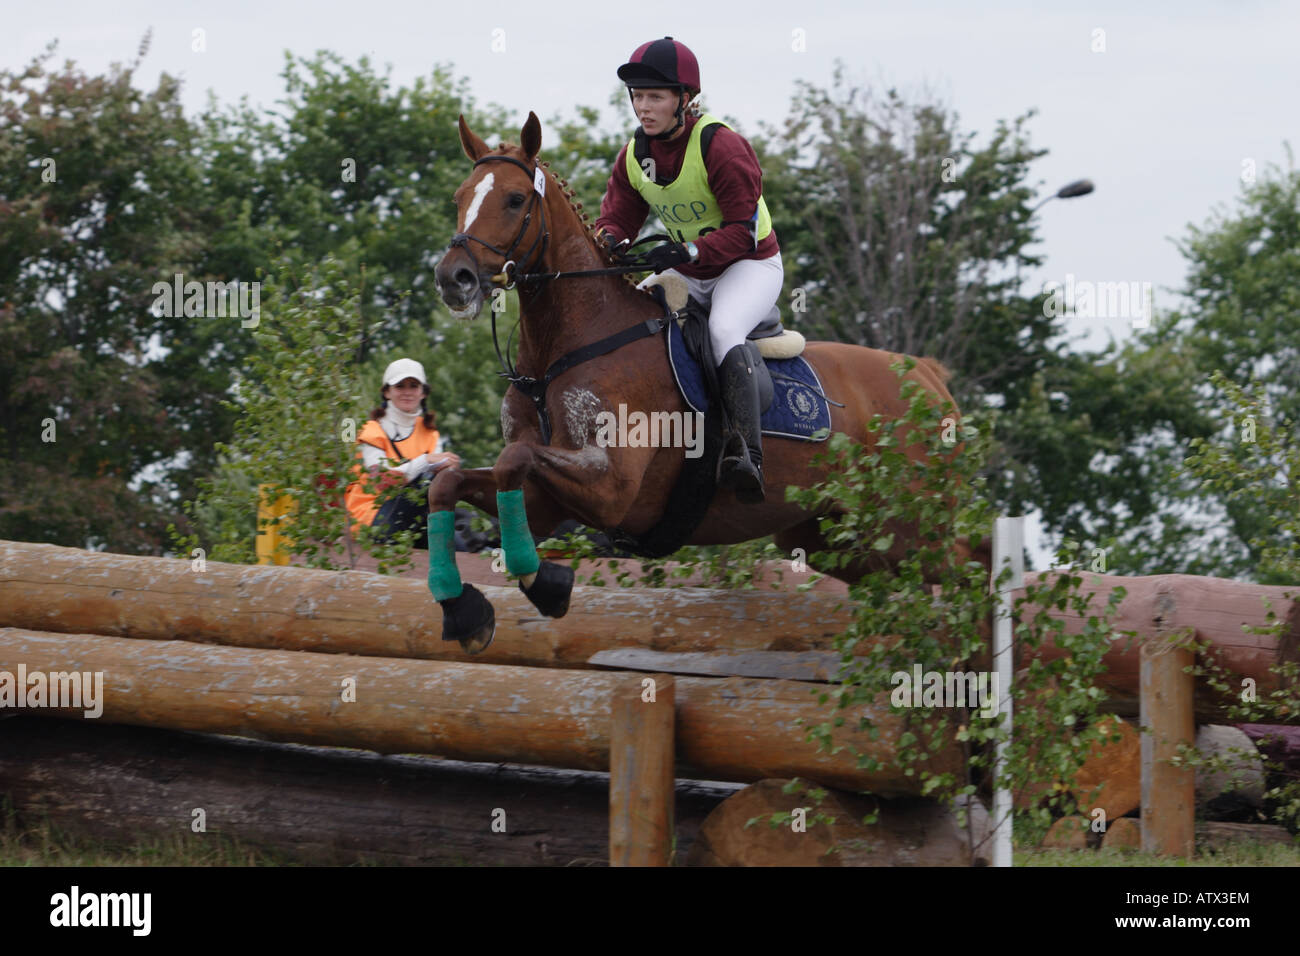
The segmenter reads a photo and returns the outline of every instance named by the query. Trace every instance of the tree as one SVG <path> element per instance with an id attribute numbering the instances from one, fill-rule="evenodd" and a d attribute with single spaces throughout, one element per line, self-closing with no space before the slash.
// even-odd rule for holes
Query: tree
<path id="1" fill-rule="evenodd" d="M 193 367 L 182 361 L 160 366 L 156 355 L 170 343 L 193 343 L 197 324 L 183 316 L 165 316 L 154 308 L 154 283 L 188 267 L 203 242 L 199 220 L 201 171 L 189 152 L 193 134 L 181 111 L 176 80 L 164 74 L 151 94 L 132 87 L 133 73 L 148 48 L 147 36 L 134 63 L 112 66 L 107 77 L 87 77 L 71 63 L 52 73 L 42 64 L 53 55 L 53 45 L 20 73 L 0 72 L 0 166 L 9 171 L 0 187 L 0 440 L 8 456 L 0 477 L 0 537 L 133 551 L 158 549 L 166 521 L 169 469 L 209 444 L 210 439 L 176 416 L 174 402 Z"/>
<path id="2" fill-rule="evenodd" d="M 187 508 L 195 530 L 188 536 L 176 534 L 177 551 L 189 555 L 196 547 L 213 560 L 251 564 L 255 559 L 259 496 L 269 503 L 287 497 L 287 527 L 280 529 L 290 538 L 290 551 L 317 567 L 353 566 L 364 548 L 384 560 L 400 559 L 410 548 L 409 533 L 394 545 L 375 545 L 364 529 L 351 538 L 343 492 L 357 475 L 357 439 L 368 410 L 357 359 L 361 290 L 349 286 L 340 264 L 328 258 L 310 275 L 295 275 L 283 264 L 268 286 L 268 297 L 246 370 L 240 375 L 231 405 L 237 416 L 233 440 L 216 445 L 221 461 L 211 477 L 200 479 L 200 493 Z M 368 482 L 383 501 L 400 491 L 377 478 Z"/>
<path id="3" fill-rule="evenodd" d="M 1279 492 L 1262 477 L 1288 475 L 1286 449 L 1296 442 L 1300 408 L 1294 384 L 1300 380 L 1300 300 L 1294 277 L 1300 273 L 1300 174 L 1292 165 L 1287 171 L 1273 167 L 1255 183 L 1246 185 L 1234 211 L 1216 209 L 1203 227 L 1191 226 L 1178 247 L 1188 261 L 1184 308 L 1156 318 L 1152 328 L 1088 366 L 1076 364 L 1067 384 L 1071 405 L 1099 412 L 1090 423 L 1093 437 L 1079 443 L 1107 453 L 1091 462 L 1085 486 L 1095 494 L 1076 493 L 1086 520 L 1059 527 L 1090 532 L 1094 541 L 1112 542 L 1118 566 L 1128 573 L 1203 573 L 1275 583 L 1294 583 L 1269 555 L 1287 546 Z M 1201 481 L 1184 463 L 1207 447 L 1229 448 L 1243 475 L 1259 480 L 1252 493 L 1229 492 L 1223 482 Z M 1258 404 L 1275 440 L 1268 444 L 1249 437 L 1238 398 L 1245 387 L 1259 389 Z M 1049 443 L 1080 467 L 1084 456 L 1066 451 L 1067 441 Z"/>
<path id="4" fill-rule="evenodd" d="M 973 148 L 974 134 L 959 134 L 956 117 L 934 102 L 907 103 L 896 90 L 848 89 L 841 64 L 828 91 L 801 82 L 778 146 L 767 146 L 777 228 L 792 285 L 802 290 L 808 311 L 796 319 L 814 334 L 871 347 L 937 357 L 957 373 L 957 397 L 966 404 L 992 394 L 1011 407 L 1032 373 L 1056 359 L 1049 342 L 1060 330 L 1034 297 L 1021 296 L 1017 270 L 1040 262 L 1024 250 L 1033 240 L 1027 177 L 1029 163 L 1046 152 L 1029 148 L 1023 127 L 1033 112 L 998 127 L 987 147 Z"/>

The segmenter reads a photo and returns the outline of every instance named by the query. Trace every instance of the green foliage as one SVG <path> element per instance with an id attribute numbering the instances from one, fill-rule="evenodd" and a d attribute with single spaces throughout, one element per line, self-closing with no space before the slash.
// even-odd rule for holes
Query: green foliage
<path id="1" fill-rule="evenodd" d="M 455 208 L 450 197 L 469 169 L 459 142 L 456 119 L 463 112 L 472 125 L 488 128 L 500 121 L 474 110 L 464 80 L 455 84 L 447 67 L 436 67 L 430 77 L 418 77 L 412 87 L 393 88 L 386 76 L 377 75 L 365 56 L 354 66 L 324 51 L 309 59 L 285 55 L 283 113 L 259 114 L 246 108 L 211 110 L 203 117 L 202 156 L 221 192 L 215 198 L 226 222 L 213 239 L 224 267 L 239 276 L 266 264 L 276 248 L 284 247 L 288 263 L 301 273 L 329 254 L 338 260 L 350 284 L 360 287 L 362 267 L 366 274 L 358 348 L 363 362 L 374 351 L 392 350 L 408 322 L 427 327 L 432 314 L 444 312 L 430 273 L 432 256 L 455 231 Z"/>
<path id="2" fill-rule="evenodd" d="M 1037 297 L 1021 297 L 1017 270 L 1042 261 L 1025 250 L 1034 240 L 1029 203 L 1034 193 L 1026 183 L 1029 165 L 1046 152 L 1029 148 L 1025 126 L 1033 112 L 998 127 L 983 148 L 974 146 L 974 134 L 959 132 L 957 118 L 940 104 L 923 98 L 911 103 L 897 92 L 850 87 L 839 63 L 829 90 L 799 82 L 786 126 L 763 147 L 766 186 L 791 290 L 799 286 L 806 294 L 806 311 L 794 313 L 800 327 L 841 341 L 937 358 L 957 371 L 958 401 L 967 405 L 989 393 L 1003 395 L 1009 406 L 1028 375 L 1054 357 L 1046 343 L 1060 331 L 1055 319 L 1045 315 Z"/>
<path id="3" fill-rule="evenodd" d="M 1278 411 L 1279 402 L 1270 399 L 1264 382 L 1241 387 L 1217 370 L 1210 379 L 1230 413 L 1230 425 L 1212 440 L 1193 440 L 1193 452 L 1186 461 L 1187 471 L 1209 492 L 1231 507 L 1242 501 L 1270 516 L 1270 525 L 1247 543 L 1259 562 L 1256 579 L 1269 584 L 1300 585 L 1300 498 L 1295 491 L 1300 478 L 1300 446 L 1295 425 Z M 1300 718 L 1300 669 L 1294 661 L 1282 661 L 1269 667 L 1273 686 L 1260 688 L 1223 668 L 1209 642 L 1188 642 L 1198 651 L 1195 672 L 1229 703 L 1228 716 L 1232 721 L 1271 724 L 1296 723 Z M 1267 768 L 1278 782 L 1265 796 L 1273 808 L 1276 821 L 1300 832 L 1300 776 L 1271 761 Z M 1243 628 L 1252 633 L 1271 637 L 1285 648 L 1287 621 L 1278 619 L 1268 602 L 1265 626 Z M 1231 756 L 1210 762 L 1194 749 L 1187 754 L 1188 765 L 1223 771 Z"/>
<path id="4" fill-rule="evenodd" d="M 752 590 L 760 586 L 775 590 L 783 589 L 784 567 L 790 563 L 789 557 L 776 546 L 771 536 L 730 545 L 685 546 L 665 558 L 611 558 L 588 535 L 592 529 L 581 528 L 576 531 L 547 539 L 538 545 L 540 549 L 557 551 L 569 558 L 571 567 L 578 572 L 583 561 L 603 563 L 611 578 L 607 580 L 599 567 L 591 572 L 583 583 L 589 586 L 647 587 L 654 588 L 693 587 Z M 801 591 L 811 588 L 823 575 L 815 573 L 798 587 Z M 765 585 L 756 584 L 756 579 L 770 573 Z"/>
<path id="5" fill-rule="evenodd" d="M 407 562 L 413 535 L 407 532 L 384 546 L 372 540 L 369 528 L 355 528 L 356 541 L 347 532 L 348 519 L 342 493 L 356 476 L 357 456 L 355 439 L 369 411 L 356 359 L 361 323 L 358 306 L 362 290 L 350 288 L 341 265 L 328 257 L 317 271 L 304 278 L 283 264 L 264 302 L 244 376 L 238 381 L 234 440 L 219 447 L 223 464 L 211 478 L 200 481 L 200 495 L 186 508 L 197 530 L 187 538 L 174 532 L 177 549 L 190 555 L 199 546 L 213 560 L 246 563 L 255 562 L 259 492 L 267 504 L 286 496 L 291 503 L 284 518 L 271 523 L 290 536 L 289 552 L 301 556 L 310 567 L 354 567 L 362 547 L 379 559 L 381 572 Z M 367 476 L 362 479 L 368 490 L 381 491 L 381 482 Z M 394 487 L 380 495 L 380 502 L 403 490 Z"/>
<path id="6" fill-rule="evenodd" d="M 89 77 L 69 62 L 57 71 L 45 68 L 54 45 L 20 72 L 0 71 L 0 238 L 0 441 L 7 463 L 0 476 L 0 537 L 140 553 L 160 548 L 174 485 L 168 473 L 184 457 L 209 454 L 211 419 L 187 384 L 199 377 L 192 363 L 159 361 L 158 351 L 174 343 L 192 343 L 229 319 L 203 320 L 155 315 L 153 284 L 186 267 L 203 241 L 192 209 L 201 209 L 201 170 L 190 154 L 192 131 L 182 115 L 177 80 L 163 73 L 152 93 L 136 89 L 132 80 L 148 45 L 147 37 L 135 63 L 111 66 L 107 76 Z"/>
<path id="7" fill-rule="evenodd" d="M 1244 388 L 1216 369 L 1210 382 L 1224 400 L 1229 424 L 1213 438 L 1196 438 L 1191 441 L 1191 454 L 1186 461 L 1187 472 L 1199 480 L 1202 489 L 1223 502 L 1230 515 L 1248 507 L 1259 518 L 1267 517 L 1268 521 L 1244 521 L 1238 528 L 1255 528 L 1255 534 L 1246 542 L 1256 563 L 1255 577 L 1262 583 L 1300 584 L 1300 501 L 1295 490 L 1300 481 L 1300 433 L 1294 420 L 1286 418 L 1281 410 L 1289 403 L 1287 399 L 1270 399 L 1266 382 L 1254 382 Z"/>
<path id="8" fill-rule="evenodd" d="M 841 744 L 835 730 L 845 724 L 848 707 L 888 707 L 905 722 L 893 763 L 908 776 L 918 776 L 921 793 L 953 801 L 961 817 L 981 778 L 992 785 L 992 746 L 1006 735 L 999 718 L 974 708 L 913 707 L 900 676 L 911 676 L 918 665 L 924 675 L 988 671 L 991 661 L 987 623 L 995 610 L 986 567 L 972 555 L 990 535 L 993 515 L 979 473 L 991 443 L 992 423 L 970 415 L 958 422 L 949 403 L 940 406 L 917 383 L 904 380 L 900 389 L 909 411 L 899 420 L 872 419 L 870 451 L 842 434 L 832 436 L 824 459 L 829 478 L 813 489 L 789 489 L 788 499 L 823 514 L 821 531 L 835 552 L 821 552 L 809 559 L 819 568 L 852 567 L 865 573 L 849 590 L 855 614 L 849 630 L 835 640 L 841 659 L 840 683 L 820 696 L 832 705 L 832 716 L 809 731 L 826 750 Z M 1029 583 L 1014 608 L 1015 640 L 1022 649 L 1050 642 L 1066 652 L 1047 661 L 1035 659 L 1014 679 L 1015 727 L 1005 781 L 1014 791 L 1034 794 L 1072 776 L 1101 732 L 1095 720 L 1101 693 L 1094 684 L 1112 637 L 1108 622 L 1124 592 L 1118 588 L 1101 616 L 1091 611 L 1090 597 L 1079 594 L 1082 577 L 1068 569 Z M 1066 790 L 1047 789 L 1045 805 L 1023 814 L 1017 826 L 1043 831 L 1052 814 L 1073 805 Z M 928 761 L 950 737 L 962 746 L 965 765 L 961 775 L 931 771 Z M 1078 634 L 1069 634 L 1062 620 L 1048 611 L 1073 614 L 1084 622 Z M 874 735 L 880 731 L 868 708 L 856 728 Z M 859 753 L 859 766 L 870 771 L 883 769 L 881 760 Z M 893 365 L 903 375 L 915 365 L 909 360 Z M 1004 587 L 1010 571 L 1004 570 L 998 581 Z M 1078 560 L 1077 547 L 1063 560 Z"/>
<path id="9" fill-rule="evenodd" d="M 1275 557 L 1295 536 L 1277 527 L 1275 515 L 1290 512 L 1277 476 L 1285 473 L 1282 451 L 1296 444 L 1300 408 L 1294 383 L 1300 379 L 1300 300 L 1294 279 L 1300 268 L 1300 170 L 1271 168 L 1244 188 L 1233 210 L 1218 210 L 1178 244 L 1188 266 L 1184 307 L 1157 320 L 1127 343 L 1094 356 L 1076 356 L 1058 370 L 1047 369 L 1042 389 L 1053 407 L 1038 403 L 1034 415 L 1020 417 L 1010 440 L 1024 449 L 1014 457 L 1029 464 L 1012 483 L 1011 501 L 1041 504 L 1049 528 L 1109 545 L 1116 567 L 1127 573 L 1196 573 L 1275 583 L 1295 583 L 1296 575 L 1282 573 Z M 1247 449 L 1236 420 L 1253 413 L 1239 405 L 1232 390 L 1253 383 L 1260 402 L 1272 409 L 1275 447 Z M 1182 463 L 1218 446 L 1244 469 L 1240 490 L 1230 495 L 1221 480 L 1198 481 Z M 1282 471 L 1269 475 L 1268 459 Z"/>

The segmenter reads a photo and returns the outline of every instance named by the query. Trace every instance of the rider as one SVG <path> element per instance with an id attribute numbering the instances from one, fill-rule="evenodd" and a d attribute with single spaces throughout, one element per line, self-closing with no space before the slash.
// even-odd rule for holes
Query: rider
<path id="1" fill-rule="evenodd" d="M 683 43 L 667 37 L 640 45 L 616 74 L 627 86 L 640 126 L 616 159 L 596 224 L 598 237 L 611 250 L 635 237 L 652 209 L 676 241 L 658 247 L 645 257 L 656 273 L 671 270 L 686 280 L 692 296 L 710 309 L 708 324 L 725 408 L 742 441 L 723 458 L 720 484 L 732 488 L 743 503 L 763 502 L 762 452 L 758 386 L 745 343 L 747 335 L 764 319 L 780 314 L 775 304 L 783 284 L 783 266 L 770 216 L 762 195 L 762 171 L 750 143 L 720 119 L 687 107 L 700 91 L 699 67 L 694 55 Z"/>

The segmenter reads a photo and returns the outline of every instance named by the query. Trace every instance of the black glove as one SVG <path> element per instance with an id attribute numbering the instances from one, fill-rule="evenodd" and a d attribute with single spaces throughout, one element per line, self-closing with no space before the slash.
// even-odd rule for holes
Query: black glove
<path id="1" fill-rule="evenodd" d="M 595 237 L 597 242 L 605 253 L 616 263 L 621 263 L 627 259 L 625 251 L 628 244 L 628 239 L 615 241 L 613 236 L 603 229 L 596 231 Z"/>
<path id="2" fill-rule="evenodd" d="M 684 245 L 677 242 L 663 244 L 655 248 L 645 255 L 644 262 L 657 274 L 675 266 L 690 261 L 691 257 Z"/>

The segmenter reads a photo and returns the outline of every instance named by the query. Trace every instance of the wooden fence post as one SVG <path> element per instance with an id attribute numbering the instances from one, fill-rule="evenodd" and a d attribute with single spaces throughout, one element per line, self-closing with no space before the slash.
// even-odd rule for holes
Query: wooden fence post
<path id="1" fill-rule="evenodd" d="M 1180 744 L 1191 746 L 1195 744 L 1194 676 L 1184 670 L 1194 664 L 1195 656 L 1191 649 L 1180 647 L 1168 638 L 1155 638 L 1142 643 L 1140 660 L 1141 784 L 1141 846 L 1144 851 L 1191 858 L 1194 851 L 1195 774 L 1193 768 L 1172 766 L 1169 759 L 1176 755 Z"/>
<path id="2" fill-rule="evenodd" d="M 675 780 L 675 682 L 672 676 L 655 674 L 626 680 L 615 690 L 611 708 L 610 763 L 610 866 L 669 866 L 673 847 Z"/>

